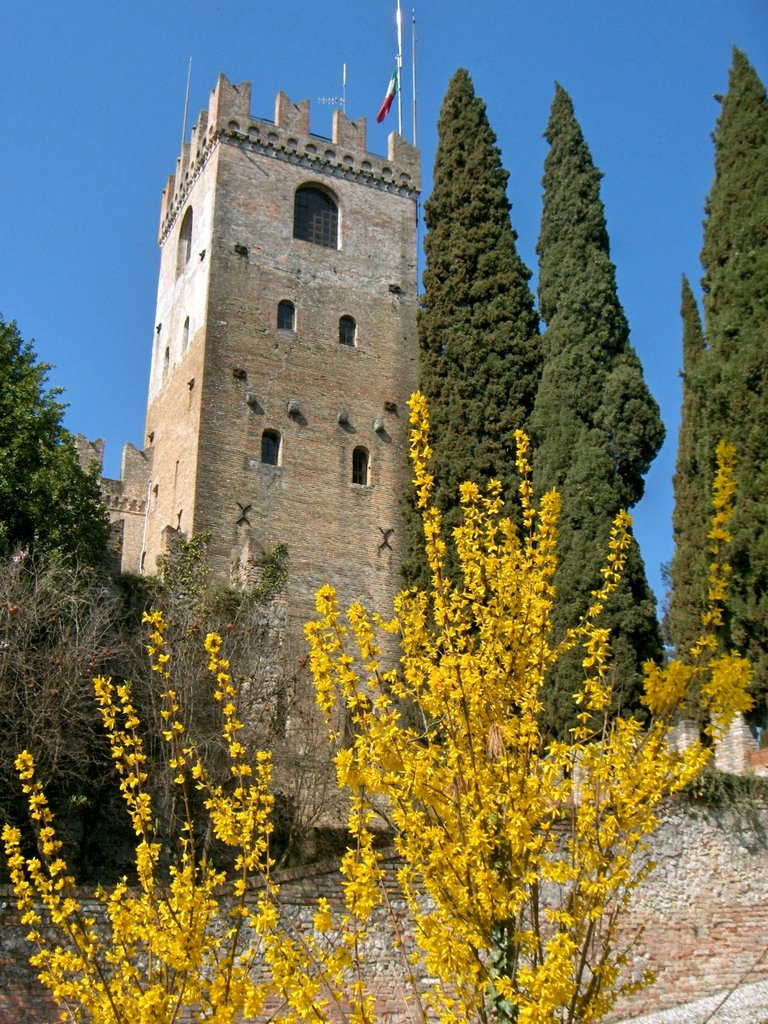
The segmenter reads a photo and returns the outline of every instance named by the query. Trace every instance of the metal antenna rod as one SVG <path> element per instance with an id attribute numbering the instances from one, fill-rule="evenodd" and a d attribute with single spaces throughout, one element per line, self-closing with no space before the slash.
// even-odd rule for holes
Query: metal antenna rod
<path id="1" fill-rule="evenodd" d="M 416 30 L 415 7 L 412 11 L 412 34 L 411 45 L 412 67 L 412 137 L 413 145 L 417 146 L 417 89 L 416 66 Z"/>
<path id="2" fill-rule="evenodd" d="M 401 96 L 402 76 L 402 18 L 400 0 L 397 0 L 397 13 L 396 17 L 397 23 L 398 52 L 397 59 L 397 93 L 398 115 L 398 131 L 401 136 L 403 131 L 402 118 L 402 100 Z"/>
<path id="3" fill-rule="evenodd" d="M 188 113 L 188 105 L 190 89 L 192 64 L 192 57 L 190 56 L 189 60 L 186 87 L 184 106 L 183 120 L 181 138 L 181 152 L 183 155 L 183 149 L 186 137 L 186 133 Z"/>
<path id="4" fill-rule="evenodd" d="M 317 102 L 323 104 L 334 104 L 340 107 L 341 110 L 346 114 L 346 94 L 347 72 L 347 66 L 345 62 L 343 65 L 342 80 L 342 92 L 341 96 L 325 97 L 319 97 Z"/>

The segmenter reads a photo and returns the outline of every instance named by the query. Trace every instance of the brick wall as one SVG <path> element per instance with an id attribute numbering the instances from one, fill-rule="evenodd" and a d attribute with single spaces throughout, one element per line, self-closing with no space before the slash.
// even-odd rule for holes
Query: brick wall
<path id="1" fill-rule="evenodd" d="M 768 809 L 764 807 L 724 808 L 716 810 L 676 802 L 667 809 L 665 820 L 652 841 L 649 853 L 657 868 L 636 892 L 631 911 L 621 926 L 625 942 L 638 937 L 632 960 L 632 974 L 638 978 L 647 967 L 657 973 L 656 985 L 622 1004 L 619 1016 L 665 1008 L 714 993 L 741 981 L 752 982 L 768 977 L 768 850 Z"/>
<path id="2" fill-rule="evenodd" d="M 152 572 L 168 528 L 211 532 L 209 555 L 213 572 L 227 581 L 235 565 L 281 543 L 288 547 L 288 616 L 297 629 L 313 612 L 315 590 L 324 583 L 334 583 L 344 606 L 357 599 L 387 615 L 401 583 L 399 574 L 404 542 L 400 504 L 408 477 L 406 400 L 418 382 L 416 239 L 416 205 L 420 175 L 418 152 L 393 132 L 385 157 L 367 151 L 365 119 L 353 123 L 337 110 L 331 140 L 310 134 L 309 105 L 278 94 L 274 123 L 251 116 L 249 84 L 233 85 L 221 76 L 164 193 L 161 215 L 161 260 L 146 430 L 153 457 L 145 542 L 145 571 Z M 294 195 L 307 184 L 334 196 L 339 216 L 339 247 L 326 247 L 294 237 Z M 370 479 L 365 487 L 352 481 L 352 452 L 361 445 L 370 453 Z M 261 438 L 265 429 L 280 433 L 280 465 L 261 463 Z M 295 305 L 295 331 L 278 328 L 276 311 L 281 300 Z M 355 345 L 339 344 L 339 320 L 351 316 L 358 326 Z M 188 211 L 192 211 L 191 249 L 187 261 L 178 262 Z"/>
<path id="3" fill-rule="evenodd" d="M 657 1010 L 711 994 L 738 982 L 752 982 L 768 977 L 768 812 L 766 807 L 711 809 L 675 802 L 668 807 L 662 826 L 652 840 L 649 855 L 657 864 L 655 872 L 638 890 L 619 932 L 619 942 L 635 944 L 628 973 L 637 978 L 648 968 L 657 972 L 657 984 L 622 1003 L 613 1018 Z M 25 960 L 26 947 L 12 897 L 5 888 L 0 891 L 0 1024 L 29 1020 L 54 1021 L 54 1011 Z M 377 996 L 379 1018 L 395 1024 L 406 1021 L 402 964 L 394 950 L 392 922 L 380 919 L 370 950 L 369 984 Z M 309 927 L 315 899 L 322 894 L 338 907 L 341 899 L 338 874 L 328 864 L 285 872 L 280 901 L 300 927 Z M 405 920 L 399 907 L 399 923 Z"/>

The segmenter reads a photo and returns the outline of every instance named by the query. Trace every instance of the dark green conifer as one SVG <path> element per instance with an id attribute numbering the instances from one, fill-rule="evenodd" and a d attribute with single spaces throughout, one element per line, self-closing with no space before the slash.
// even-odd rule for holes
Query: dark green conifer
<path id="1" fill-rule="evenodd" d="M 726 639 L 753 663 L 755 696 L 759 703 L 758 713 L 764 714 L 768 697 L 768 344 L 765 339 L 768 322 L 768 100 L 766 90 L 744 53 L 735 48 L 728 86 L 715 132 L 715 178 L 707 201 L 703 248 L 704 328 L 708 346 L 703 373 L 707 398 L 707 453 L 710 457 L 718 438 L 725 437 L 737 446 L 737 500 L 731 556 L 733 572 Z"/>
<path id="2" fill-rule="evenodd" d="M 629 328 L 618 297 L 599 185 L 601 174 L 595 167 L 566 91 L 557 86 L 545 137 L 551 145 L 545 162 L 542 226 L 537 248 L 540 263 L 539 292 L 540 313 L 545 323 L 543 372 L 532 418 L 534 442 L 534 475 L 537 492 L 556 487 L 562 495 L 555 627 L 561 631 L 576 622 L 589 606 L 591 592 L 599 587 L 612 520 L 621 508 L 630 508 L 642 497 L 645 475 L 665 436 L 657 404 L 647 389 L 639 360 L 629 340 Z M 661 645 L 654 598 L 648 586 L 639 549 L 633 541 L 623 585 L 604 613 L 604 624 L 613 628 L 617 703 L 622 709 L 635 709 L 642 662 L 660 655 Z M 565 709 L 572 708 L 572 691 L 581 674 L 580 659 L 576 654 L 551 679 L 547 712 L 554 731 L 561 733 L 572 724 Z"/>
<path id="3" fill-rule="evenodd" d="M 669 637 L 678 658 L 683 658 L 700 635 L 706 600 L 708 521 L 711 515 L 711 485 L 709 460 L 702 450 L 705 395 L 702 391 L 701 371 L 705 353 L 705 341 L 698 308 L 687 278 L 683 277 L 681 307 L 683 330 L 683 394 L 674 485 L 675 504 L 673 518 L 675 549 L 671 565 L 671 590 L 667 621 Z"/>
<path id="4" fill-rule="evenodd" d="M 508 178 L 482 100 L 475 95 L 470 75 L 460 68 L 450 82 L 440 113 L 432 193 L 424 208 L 426 227 L 424 289 L 419 327 L 422 362 L 422 388 L 429 401 L 437 483 L 435 498 L 449 528 L 459 523 L 458 486 L 467 479 L 482 483 L 493 477 L 502 480 L 507 498 L 515 494 L 515 429 L 527 426 L 540 374 L 540 351 L 538 320 L 528 282 L 531 274 L 517 253 L 506 190 Z M 423 542 L 418 521 L 412 517 L 410 542 L 411 562 L 406 574 L 417 579 L 423 566 Z"/>

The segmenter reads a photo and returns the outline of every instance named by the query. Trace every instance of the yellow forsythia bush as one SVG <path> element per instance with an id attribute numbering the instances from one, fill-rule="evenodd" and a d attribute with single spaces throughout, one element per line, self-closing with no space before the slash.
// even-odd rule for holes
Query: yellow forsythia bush
<path id="1" fill-rule="evenodd" d="M 390 905 L 375 837 L 386 824 L 402 859 L 396 882 L 409 909 L 412 946 L 400 948 L 411 1016 L 422 1020 L 573 1024 L 600 1020 L 621 991 L 626 951 L 616 946 L 616 922 L 646 868 L 635 855 L 656 825 L 662 799 L 686 785 L 703 767 L 709 752 L 699 743 L 679 754 L 669 745 L 669 730 L 692 688 L 702 695 L 711 736 L 720 735 L 736 712 L 748 709 L 749 668 L 741 658 L 719 649 L 716 634 L 729 572 L 723 556 L 732 501 L 732 450 L 721 446 L 712 534 L 711 606 L 691 664 L 646 667 L 648 722 L 608 717 L 612 686 L 610 636 L 598 623 L 601 609 L 622 576 L 630 521 L 623 513 L 615 522 L 600 588 L 587 615 L 556 645 L 550 640 L 559 497 L 549 493 L 534 507 L 525 436 L 518 435 L 522 530 L 504 516 L 499 484 L 462 486 L 463 522 L 453 537 L 462 571 L 462 587 L 452 585 L 443 570 L 447 542 L 433 500 L 426 402 L 419 394 L 411 399 L 411 452 L 431 574 L 428 591 L 404 591 L 387 623 L 356 604 L 342 617 L 331 587 L 317 593 L 318 620 L 307 626 L 317 698 L 335 743 L 338 784 L 349 794 L 349 848 L 341 863 L 346 908 L 336 915 L 325 900 L 318 901 L 313 933 L 293 931 L 282 913 L 270 856 L 271 764 L 268 752 L 249 760 L 239 737 L 238 696 L 216 635 L 206 638 L 215 695 L 221 706 L 232 775 L 229 786 L 215 786 L 185 737 L 159 612 L 150 615 L 150 655 L 163 683 L 165 738 L 187 822 L 172 855 L 156 840 L 138 723 L 129 686 L 96 679 L 96 693 L 136 836 L 136 884 L 98 890 L 107 926 L 83 914 L 30 756 L 22 753 L 17 764 L 38 836 L 39 857 L 23 857 L 18 830 L 6 826 L 3 835 L 13 886 L 35 951 L 30 958 L 62 1010 L 62 1020 L 90 1019 L 96 1024 L 164 1024 L 184 1020 L 227 1022 L 268 1018 L 288 1022 L 335 1020 L 374 1024 L 378 1007 L 366 984 L 365 960 L 372 912 L 386 913 Z M 583 678 L 574 689 L 580 717 L 569 742 L 552 740 L 541 732 L 542 688 L 551 665 L 576 646 L 582 649 Z M 232 872 L 220 871 L 196 849 L 190 797 L 194 787 L 203 794 L 216 836 L 236 852 Z M 397 668 L 382 667 L 377 630 L 396 636 L 402 655 Z"/>
<path id="2" fill-rule="evenodd" d="M 645 666 L 645 699 L 650 719 L 608 718 L 612 683 L 610 634 L 598 624 L 600 611 L 622 577 L 630 520 L 623 512 L 614 524 L 601 585 L 586 616 L 556 646 L 550 641 L 559 495 L 547 493 L 534 508 L 525 435 L 518 434 L 517 468 L 521 479 L 522 530 L 504 516 L 499 483 L 491 483 L 484 494 L 469 482 L 462 487 L 463 523 L 453 534 L 463 582 L 455 587 L 444 571 L 446 540 L 432 497 L 427 407 L 422 395 L 411 398 L 411 454 L 431 576 L 430 590 L 401 593 L 392 622 L 384 622 L 355 604 L 342 620 L 332 587 L 318 593 L 319 620 L 307 627 L 318 700 L 331 723 L 345 710 L 354 739 L 336 754 L 338 781 L 351 794 L 350 832 L 358 839 L 344 870 L 360 901 L 376 902 L 379 870 L 371 832 L 382 816 L 392 826 L 402 863 L 398 882 L 412 914 L 419 972 L 439 981 L 428 989 L 421 1010 L 445 1022 L 488 1020 L 536 1024 L 598 1021 L 617 1000 L 626 953 L 615 942 L 616 921 L 646 869 L 635 855 L 657 823 L 661 800 L 685 786 L 703 768 L 710 751 L 699 743 L 679 754 L 669 744 L 669 733 L 692 686 L 700 691 L 712 738 L 726 729 L 735 713 L 748 709 L 749 667 L 743 659 L 720 651 L 716 637 L 729 569 L 723 559 L 732 499 L 732 448 L 720 446 L 712 533 L 711 606 L 691 665 Z M 541 731 L 542 689 L 552 664 L 573 647 L 582 648 L 583 679 L 573 688 L 579 723 L 568 742 L 553 741 Z M 382 672 L 375 628 L 396 634 L 403 650 L 399 668 Z"/>

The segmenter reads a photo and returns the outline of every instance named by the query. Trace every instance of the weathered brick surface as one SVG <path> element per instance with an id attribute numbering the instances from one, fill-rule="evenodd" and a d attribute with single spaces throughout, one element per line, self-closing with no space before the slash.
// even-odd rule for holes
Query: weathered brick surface
<path id="1" fill-rule="evenodd" d="M 768 977 L 768 958 L 764 955 L 768 933 L 768 809 L 764 807 L 711 809 L 672 804 L 667 810 L 662 827 L 653 838 L 649 854 L 657 868 L 636 892 L 631 911 L 622 924 L 621 937 L 626 944 L 637 939 L 632 958 L 632 975 L 639 976 L 646 967 L 657 974 L 656 985 L 621 1004 L 619 1016 L 650 1011 L 687 1002 L 743 981 L 755 981 Z"/>
<path id="2" fill-rule="evenodd" d="M 628 975 L 638 977 L 648 968 L 657 972 L 657 984 L 619 1005 L 613 1019 L 685 1003 L 741 982 L 752 982 L 768 977 L 768 959 L 765 955 L 768 921 L 768 808 L 759 807 L 738 811 L 729 808 L 713 811 L 674 803 L 667 808 L 663 824 L 651 842 L 649 854 L 657 864 L 654 874 L 636 891 L 631 910 L 620 927 L 617 942 L 633 946 Z M 0 1024 L 29 1020 L 54 1021 L 53 1009 L 24 959 L 27 949 L 13 900 L 6 889 L 0 890 Z M 368 950 L 370 962 L 367 971 L 371 990 L 377 995 L 380 1018 L 404 1024 L 411 1019 L 403 1001 L 407 990 L 401 949 L 396 948 L 396 937 L 407 940 L 407 923 L 402 907 L 396 903 L 396 926 L 381 914 Z M 334 908 L 342 906 L 338 873 L 328 864 L 284 873 L 280 899 L 286 913 L 300 929 L 310 928 L 316 898 L 324 895 Z M 421 989 L 430 984 L 427 978 L 418 978 Z M 87 913 L 95 913 L 94 903 L 89 903 Z"/>
<path id="3" fill-rule="evenodd" d="M 418 153 L 398 136 L 391 136 L 387 158 L 367 152 L 364 121 L 353 123 L 337 111 L 332 140 L 310 135 L 308 103 L 296 105 L 280 93 L 274 123 L 251 118 L 248 85 L 232 86 L 222 75 L 165 192 L 161 217 L 161 266 L 146 431 L 152 457 L 144 557 L 144 571 L 151 571 L 162 548 L 164 528 L 212 532 L 211 565 L 225 579 L 234 563 L 284 543 L 289 553 L 288 607 L 295 624 L 312 614 L 314 590 L 326 581 L 335 584 L 344 603 L 358 598 L 386 613 L 400 584 L 398 573 L 403 542 L 400 503 L 408 473 L 406 456 L 407 398 L 417 385 L 416 199 L 419 182 Z M 305 183 L 331 190 L 339 205 L 339 249 L 331 249 L 293 238 L 294 194 Z M 282 438 L 280 466 L 261 465 L 261 439 L 264 429 L 278 430 Z M 370 453 L 370 487 L 352 484 L 352 450 L 363 445 Z M 179 233 L 186 211 L 192 208 L 193 224 L 189 262 L 178 270 Z M 277 306 L 284 299 L 296 305 L 296 332 L 277 330 Z M 339 344 L 339 318 L 352 315 L 357 325 L 357 346 Z"/>

